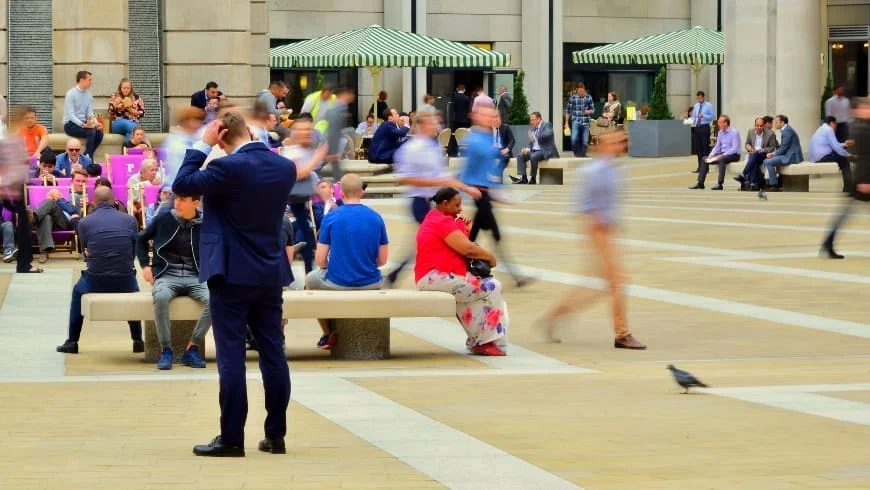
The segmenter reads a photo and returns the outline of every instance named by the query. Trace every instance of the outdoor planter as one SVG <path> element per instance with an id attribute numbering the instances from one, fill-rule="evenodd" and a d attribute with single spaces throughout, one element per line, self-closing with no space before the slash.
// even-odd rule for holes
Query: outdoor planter
<path id="1" fill-rule="evenodd" d="M 683 124 L 682 120 L 638 120 L 632 121 L 627 126 L 629 134 L 629 156 L 634 157 L 651 158 L 666 157 L 687 156 L 691 154 L 691 128 Z"/>

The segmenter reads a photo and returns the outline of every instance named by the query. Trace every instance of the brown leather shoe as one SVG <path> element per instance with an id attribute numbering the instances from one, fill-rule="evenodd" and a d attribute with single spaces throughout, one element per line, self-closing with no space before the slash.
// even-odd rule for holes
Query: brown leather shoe
<path id="1" fill-rule="evenodd" d="M 644 350 L 648 347 L 642 343 L 637 340 L 630 334 L 624 337 L 615 339 L 614 342 L 614 347 L 617 348 L 639 350 Z"/>

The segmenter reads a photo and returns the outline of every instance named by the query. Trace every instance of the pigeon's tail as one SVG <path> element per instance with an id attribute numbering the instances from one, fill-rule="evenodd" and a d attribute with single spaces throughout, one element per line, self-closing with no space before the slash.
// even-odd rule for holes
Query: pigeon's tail
<path id="1" fill-rule="evenodd" d="M 703 382 L 697 381 L 696 384 L 696 386 L 701 387 L 708 388 L 709 386 Z"/>

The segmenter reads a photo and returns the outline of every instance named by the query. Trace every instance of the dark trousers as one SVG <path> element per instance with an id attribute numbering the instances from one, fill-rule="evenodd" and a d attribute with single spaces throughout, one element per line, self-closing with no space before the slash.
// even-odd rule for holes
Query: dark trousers
<path id="1" fill-rule="evenodd" d="M 843 178 L 843 192 L 850 192 L 853 190 L 851 166 L 847 158 L 834 152 L 832 152 L 818 160 L 818 162 L 833 162 L 837 163 Z"/>
<path id="2" fill-rule="evenodd" d="M 765 153 L 757 151 L 749 154 L 747 164 L 743 171 L 743 176 L 746 178 L 748 183 L 755 184 L 760 190 L 763 186 L 763 172 L 762 168 L 763 162 L 766 157 Z"/>
<path id="3" fill-rule="evenodd" d="M 529 161 L 531 164 L 531 170 L 529 180 L 535 182 L 536 182 L 537 178 L 539 162 L 545 160 L 544 153 L 540 150 L 531 150 L 526 154 L 521 153 L 517 159 L 517 169 L 518 175 L 521 179 L 525 179 L 526 162 Z"/>
<path id="4" fill-rule="evenodd" d="M 718 183 L 721 186 L 724 182 L 726 167 L 727 164 L 735 162 L 739 160 L 740 156 L 739 154 L 730 154 L 728 155 L 724 155 L 716 162 L 719 168 Z M 703 185 L 711 164 L 702 161 L 699 171 L 698 178 L 698 184 Z"/>
<path id="5" fill-rule="evenodd" d="M 67 122 L 64 126 L 64 131 L 67 135 L 86 139 L 86 143 L 85 154 L 89 156 L 96 161 L 96 157 L 95 152 L 97 148 L 101 143 L 103 138 L 103 133 L 93 128 L 83 128 L 71 122 Z"/>
<path id="6" fill-rule="evenodd" d="M 836 127 L 835 132 L 836 137 L 839 142 L 844 142 L 848 139 L 849 135 L 849 124 L 845 122 L 838 122 Z"/>
<path id="7" fill-rule="evenodd" d="M 421 224 L 431 209 L 430 201 L 428 199 L 421 197 L 414 197 L 411 201 L 411 212 L 415 220 L 419 224 Z M 398 267 L 388 274 L 388 280 L 391 282 L 395 282 L 403 269 L 407 267 L 410 262 L 415 259 L 415 250 L 412 250 L 400 263 Z"/>
<path id="8" fill-rule="evenodd" d="M 128 276 L 98 276 L 89 274 L 87 270 L 84 270 L 72 291 L 70 311 L 68 341 L 79 342 L 83 324 L 83 317 L 81 313 L 81 300 L 83 295 L 89 293 L 117 293 L 138 292 L 139 288 L 135 273 Z M 128 321 L 131 339 L 137 341 L 142 341 L 142 329 L 140 321 Z"/>
<path id="9" fill-rule="evenodd" d="M 220 388 L 219 394 L 221 437 L 226 444 L 244 446 L 244 430 L 248 409 L 246 382 L 246 352 L 245 339 L 248 326 L 257 344 L 259 352 L 259 362 L 265 394 L 265 406 L 267 413 L 264 426 L 266 438 L 277 439 L 286 436 L 286 413 L 290 398 L 291 385 L 289 367 L 283 350 L 282 313 L 282 288 L 233 285 L 227 283 L 221 275 L 208 280 L 211 310 Z"/>
<path id="10" fill-rule="evenodd" d="M 511 157 L 510 151 L 507 155 L 499 154 L 499 165 L 500 171 L 499 175 L 501 178 L 501 182 L 504 183 L 504 173 Z"/>
<path id="11" fill-rule="evenodd" d="M 32 261 L 32 230 L 22 193 L 21 199 L 4 201 L 0 202 L 4 208 L 8 209 L 14 213 L 16 222 L 16 239 L 18 250 L 16 272 L 25 273 L 31 269 Z"/>
<path id="12" fill-rule="evenodd" d="M 692 131 L 698 164 L 697 170 L 700 172 L 705 165 L 704 159 L 710 154 L 710 148 L 709 144 L 710 140 L 710 125 L 695 126 Z"/>
<path id="13" fill-rule="evenodd" d="M 294 230 L 299 230 L 302 235 L 302 240 L 307 243 L 301 250 L 306 274 L 312 271 L 316 242 L 314 230 L 311 228 L 309 208 L 310 201 L 301 202 L 295 201 L 290 203 L 290 208 L 296 220 L 294 224 Z"/>
<path id="14" fill-rule="evenodd" d="M 469 234 L 469 241 L 475 241 L 480 231 L 487 230 L 491 232 L 500 261 L 504 264 L 508 271 L 516 280 L 520 277 L 512 267 L 504 251 L 501 246 L 501 235 L 495 215 L 491 196 L 487 188 L 477 187 L 481 192 L 481 198 L 474 201 L 478 212 L 474 215 L 472 227 Z"/>

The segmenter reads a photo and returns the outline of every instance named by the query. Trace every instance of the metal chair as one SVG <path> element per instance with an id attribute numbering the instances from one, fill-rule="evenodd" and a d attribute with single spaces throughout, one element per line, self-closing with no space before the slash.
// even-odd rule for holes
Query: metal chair
<path id="1" fill-rule="evenodd" d="M 438 134 L 437 139 L 446 154 L 452 133 L 449 128 L 445 128 Z"/>
<path id="2" fill-rule="evenodd" d="M 464 155 L 466 146 L 464 142 L 466 138 L 470 135 L 471 131 L 467 128 L 457 128 L 454 134 L 459 151 L 459 155 Z"/>

